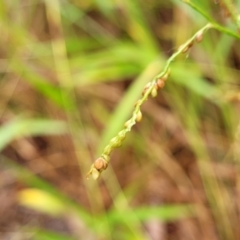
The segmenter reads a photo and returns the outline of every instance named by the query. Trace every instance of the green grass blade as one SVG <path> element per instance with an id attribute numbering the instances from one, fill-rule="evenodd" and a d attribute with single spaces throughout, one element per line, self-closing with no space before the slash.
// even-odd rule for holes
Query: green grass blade
<path id="1" fill-rule="evenodd" d="M 39 119 L 26 119 L 18 118 L 4 125 L 0 128 L 0 150 L 2 150 L 8 144 L 12 141 L 17 138 L 28 136 L 37 135 L 62 134 L 66 132 L 66 126 L 64 122 L 55 120 Z"/>
<path id="2" fill-rule="evenodd" d="M 191 212 L 192 208 L 190 206 L 186 205 L 163 205 L 165 206 L 160 206 L 152 207 L 148 206 L 136 208 L 132 211 L 127 214 L 124 212 L 114 211 L 116 210 L 112 211 L 108 214 L 108 217 L 111 223 L 123 223 L 134 224 L 136 220 L 145 221 L 152 219 L 158 219 L 164 222 L 168 222 L 176 220 L 183 218 L 189 217 L 194 215 L 195 214 Z"/>
<path id="3" fill-rule="evenodd" d="M 36 233 L 34 233 L 33 238 L 35 240 L 75 240 L 77 239 L 72 237 L 65 235 L 67 234 L 62 234 L 55 232 L 47 230 L 41 229 L 34 229 L 32 230 Z M 30 230 L 31 232 L 31 229 Z"/>

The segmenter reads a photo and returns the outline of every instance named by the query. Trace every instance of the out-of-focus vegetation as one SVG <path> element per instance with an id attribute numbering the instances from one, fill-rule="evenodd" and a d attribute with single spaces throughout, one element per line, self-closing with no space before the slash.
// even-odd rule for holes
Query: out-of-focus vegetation
<path id="1" fill-rule="evenodd" d="M 0 139 L 0 238 L 4 240 L 11 239 L 67 240 L 72 239 L 138 240 L 143 239 L 190 239 L 197 240 L 240 239 L 239 158 L 240 127 L 239 122 L 239 77 L 240 55 L 238 35 L 240 1 L 191 1 L 192 7 L 184 1 L 138 0 L 45 0 L 1 0 L 0 7 L 1 46 L 0 51 L 0 112 L 1 116 Z M 171 65 L 171 76 L 156 98 L 148 100 L 142 107 L 143 119 L 127 136 L 121 147 L 113 152 L 109 166 L 98 181 L 87 180 L 86 175 L 90 166 L 112 137 L 119 131 L 130 116 L 136 101 L 140 97 L 145 84 L 162 71 L 168 58 L 199 29 L 209 21 L 213 20 L 226 29 L 209 30 L 201 43 L 195 43 L 188 52 L 181 55 Z M 233 36 L 226 35 L 226 31 L 231 32 Z M 201 9 L 205 14 L 205 19 L 201 14 Z"/>

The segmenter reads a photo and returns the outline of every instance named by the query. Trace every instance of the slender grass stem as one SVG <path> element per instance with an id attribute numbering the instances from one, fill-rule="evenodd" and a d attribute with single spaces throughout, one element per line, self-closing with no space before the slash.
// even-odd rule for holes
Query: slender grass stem
<path id="1" fill-rule="evenodd" d="M 192 8 L 202 15 L 206 20 L 208 20 L 209 23 L 211 23 L 212 27 L 219 31 L 236 38 L 240 40 L 240 35 L 222 26 L 217 23 L 203 10 L 198 6 L 192 2 L 188 0 L 183 0 L 183 2 L 187 4 Z"/>

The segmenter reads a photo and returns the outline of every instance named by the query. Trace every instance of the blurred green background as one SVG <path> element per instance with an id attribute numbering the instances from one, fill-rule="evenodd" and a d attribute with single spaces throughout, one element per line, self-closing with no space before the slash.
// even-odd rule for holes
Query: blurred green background
<path id="1" fill-rule="evenodd" d="M 239 105 L 240 95 L 239 87 L 240 49 L 238 40 L 214 29 L 209 30 L 201 43 L 195 43 L 191 49 L 177 58 L 171 65 L 171 76 L 156 98 L 148 100 L 142 107 L 143 119 L 127 136 L 122 146 L 113 152 L 108 170 L 104 171 L 98 181 L 87 180 L 86 175 L 92 163 L 99 155 L 110 139 L 121 129 L 133 110 L 134 104 L 141 95 L 144 85 L 163 69 L 167 59 L 198 30 L 208 22 L 203 16 L 182 1 L 137 0 L 2 0 L 0 4 L 0 87 L 0 123 L 0 238 L 4 240 L 25 240 L 29 239 L 46 240 L 136 240 L 197 240 L 240 239 L 240 209 L 239 200 L 240 183 L 239 146 L 240 140 Z M 238 35 L 238 9 L 240 1 L 204 1 L 193 2 L 216 22 Z"/>

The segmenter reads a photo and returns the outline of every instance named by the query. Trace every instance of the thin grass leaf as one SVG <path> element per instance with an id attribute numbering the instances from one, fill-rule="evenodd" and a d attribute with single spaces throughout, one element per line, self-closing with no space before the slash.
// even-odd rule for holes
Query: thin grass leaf
<path id="1" fill-rule="evenodd" d="M 62 121 L 55 120 L 39 119 L 28 119 L 18 118 L 4 125 L 0 128 L 0 150 L 1 150 L 12 141 L 16 139 L 21 137 L 32 136 L 41 135 L 62 134 L 67 132 L 66 124 Z"/>
<path id="2" fill-rule="evenodd" d="M 18 193 L 18 200 L 19 204 L 28 208 L 35 210 L 39 212 L 45 213 L 49 215 L 56 216 L 54 217 L 60 216 L 65 213 L 69 210 L 63 203 L 62 201 L 53 195 L 46 191 L 40 190 L 36 188 L 27 188 L 20 190 Z"/>
<path id="3" fill-rule="evenodd" d="M 143 222 L 152 219 L 158 219 L 164 222 L 168 222 L 177 220 L 183 218 L 189 217 L 194 215 L 192 207 L 188 205 L 163 205 L 165 206 L 160 206 L 152 207 L 148 206 L 136 208 L 127 214 L 125 212 L 121 212 L 114 210 L 108 213 L 108 219 L 110 220 L 111 224 L 116 223 L 123 223 L 134 224 L 135 220 L 139 221 L 139 220 Z"/>
<path id="4" fill-rule="evenodd" d="M 84 85 L 95 84 L 103 82 L 112 82 L 119 81 L 123 79 L 127 79 L 135 76 L 139 73 L 140 69 L 140 68 L 135 65 L 130 65 L 127 63 L 125 64 L 119 64 L 112 66 L 95 68 L 91 70 L 85 71 L 83 71 L 79 74 L 74 75 L 75 83 L 76 85 L 80 86 Z"/>
<path id="5" fill-rule="evenodd" d="M 193 66 L 186 64 L 183 66 L 174 64 L 172 68 L 171 77 L 172 80 L 177 83 L 183 85 L 193 92 L 203 97 L 210 99 L 214 99 L 217 95 L 218 94 L 218 90 L 216 86 L 211 84 L 202 78 L 200 74 L 202 74 L 197 70 L 193 70 L 194 66 Z M 184 69 L 186 68 L 187 70 Z"/>
<path id="6" fill-rule="evenodd" d="M 33 239 L 36 240 L 75 240 L 77 239 L 72 237 L 65 235 L 67 234 L 62 234 L 55 232 L 43 229 L 29 229 L 29 231 L 34 231 Z"/>

